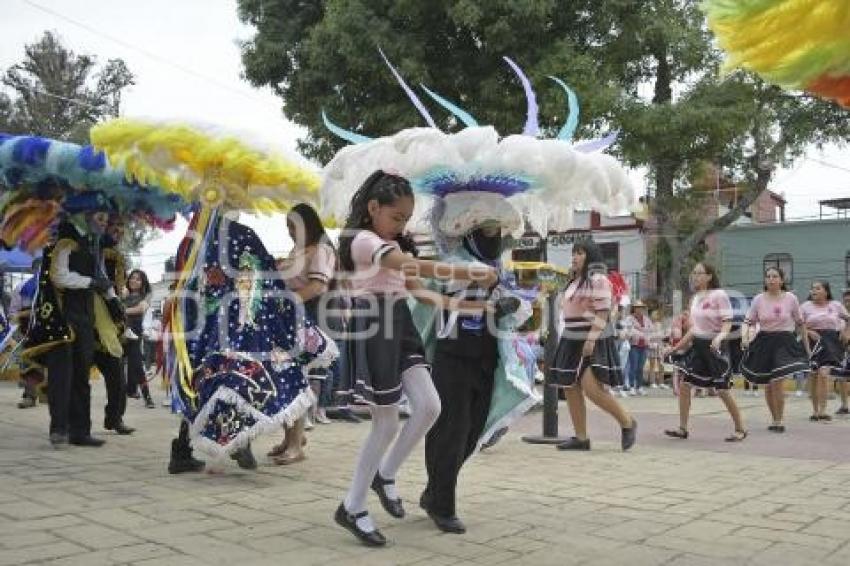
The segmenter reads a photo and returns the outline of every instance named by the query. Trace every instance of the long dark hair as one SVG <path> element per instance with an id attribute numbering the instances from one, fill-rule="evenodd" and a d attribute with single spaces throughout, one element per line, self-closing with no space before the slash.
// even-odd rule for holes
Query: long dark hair
<path id="1" fill-rule="evenodd" d="M 585 255 L 585 261 L 579 273 L 571 273 L 567 286 L 578 279 L 578 287 L 589 285 L 591 276 L 598 273 L 607 274 L 607 268 L 600 247 L 590 238 L 586 238 L 577 241 L 573 244 L 572 253 L 576 253 L 576 251 L 584 251 Z"/>
<path id="2" fill-rule="evenodd" d="M 826 293 L 826 301 L 833 301 L 833 296 L 831 290 L 830 284 L 826 281 L 821 279 L 816 279 L 812 281 L 812 286 L 818 284 L 822 286 Z M 809 295 L 809 300 L 812 300 L 811 291 Z"/>
<path id="3" fill-rule="evenodd" d="M 314 208 L 308 204 L 304 203 L 300 203 L 292 207 L 287 216 L 294 215 L 300 219 L 305 234 L 305 242 L 306 246 L 311 246 L 322 243 L 333 247 L 318 214 Z"/>
<path id="4" fill-rule="evenodd" d="M 133 269 L 127 277 L 125 285 L 127 289 L 127 291 L 133 293 L 133 291 L 130 287 L 130 280 L 135 274 L 139 274 L 142 284 L 140 292 L 142 296 L 146 296 L 151 295 L 152 289 L 147 276 L 145 272 L 139 269 Z"/>
<path id="5" fill-rule="evenodd" d="M 717 289 L 720 287 L 720 283 L 718 273 L 716 267 L 712 264 L 708 263 L 704 261 L 701 261 L 694 265 L 701 265 L 706 273 L 706 274 L 710 276 L 710 280 L 708 284 L 708 289 L 711 290 Z"/>
<path id="6" fill-rule="evenodd" d="M 413 197 L 413 192 L 408 180 L 403 177 L 377 170 L 368 177 L 356 192 L 352 198 L 350 209 L 343 231 L 339 238 L 339 253 L 341 267 L 347 271 L 353 271 L 354 267 L 351 255 L 351 244 L 358 231 L 364 229 L 370 229 L 372 221 L 368 211 L 368 203 L 374 199 L 381 206 L 391 205 L 400 198 Z"/>
<path id="7" fill-rule="evenodd" d="M 783 291 L 787 291 L 786 279 L 784 271 L 778 266 L 770 266 L 764 270 L 764 275 L 766 279 L 766 277 L 768 272 L 772 270 L 778 273 L 782 281 L 781 290 Z M 767 291 L 767 287 L 764 283 L 763 287 L 765 291 Z"/>

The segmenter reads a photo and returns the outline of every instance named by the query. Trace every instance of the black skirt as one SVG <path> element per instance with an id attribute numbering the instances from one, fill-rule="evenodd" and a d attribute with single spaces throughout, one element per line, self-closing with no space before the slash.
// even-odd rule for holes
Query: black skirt
<path id="1" fill-rule="evenodd" d="M 828 368 L 834 372 L 843 370 L 846 354 L 845 349 L 841 341 L 840 332 L 833 330 L 817 330 L 816 332 L 820 335 L 820 339 L 816 342 L 812 348 L 811 367 L 816 370 L 822 368 Z"/>
<path id="2" fill-rule="evenodd" d="M 578 326 L 576 321 L 568 320 L 568 326 L 560 339 L 549 367 L 549 379 L 548 384 L 560 387 L 570 387 L 579 382 L 584 369 L 589 367 L 597 380 L 612 387 L 621 386 L 624 381 L 612 325 L 608 325 L 596 342 L 592 356 L 586 357 L 581 356 L 583 347 L 591 328 L 590 324 Z"/>
<path id="3" fill-rule="evenodd" d="M 415 366 L 427 366 L 423 346 L 406 301 L 406 297 L 399 296 L 371 295 L 353 299 L 345 343 L 347 350 L 341 377 L 341 393 L 352 402 L 379 405 L 391 405 L 397 403 L 402 397 L 401 373 Z"/>
<path id="4" fill-rule="evenodd" d="M 784 378 L 798 372 L 811 370 L 811 366 L 803 347 L 792 332 L 768 332 L 760 331 L 744 354 L 741 364 L 741 372 L 750 383 L 759 384 L 767 384 L 774 380 Z"/>
<path id="5" fill-rule="evenodd" d="M 695 337 L 689 349 L 681 354 L 671 356 L 669 362 L 682 372 L 684 381 L 695 386 L 704 388 L 729 389 L 732 372 L 732 365 L 728 341 L 723 341 L 720 353 L 711 348 L 712 339 Z"/>

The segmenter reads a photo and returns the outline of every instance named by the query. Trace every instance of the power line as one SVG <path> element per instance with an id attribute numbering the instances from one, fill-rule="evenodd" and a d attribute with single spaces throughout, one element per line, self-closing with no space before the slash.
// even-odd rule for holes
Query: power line
<path id="1" fill-rule="evenodd" d="M 235 88 L 210 76 L 206 75 L 186 66 L 182 65 L 164 57 L 121 39 L 105 33 L 98 29 L 30 0 L 20 0 L 24 3 L 36 9 L 60 19 L 119 45 L 137 52 L 159 63 L 180 71 L 188 75 L 196 77 L 225 90 L 256 102 L 267 104 L 267 102 L 251 94 Z"/>

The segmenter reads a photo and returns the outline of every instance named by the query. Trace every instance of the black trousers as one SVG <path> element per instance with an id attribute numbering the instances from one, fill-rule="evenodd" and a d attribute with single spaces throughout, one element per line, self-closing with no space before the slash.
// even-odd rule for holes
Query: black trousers
<path id="1" fill-rule="evenodd" d="M 89 436 L 91 429 L 90 407 L 91 397 L 89 374 L 93 362 L 94 346 L 94 330 L 90 325 L 70 323 L 75 335 L 74 342 L 56 347 L 45 354 L 44 359 L 48 372 L 48 400 L 50 416 L 50 433 L 67 434 L 75 438 Z"/>
<path id="2" fill-rule="evenodd" d="M 425 494 L 430 511 L 439 516 L 450 517 L 456 514 L 456 486 L 460 470 L 466 460 L 474 451 L 487 419 L 492 396 L 494 371 L 493 358 L 463 357 L 440 351 L 438 347 L 432 368 L 432 378 L 440 398 L 442 409 L 438 419 L 426 436 L 425 453 L 428 481 Z"/>
<path id="3" fill-rule="evenodd" d="M 147 383 L 141 346 L 141 339 L 137 340 L 127 340 L 124 346 L 126 365 L 126 392 L 134 396 L 140 389 L 142 394 L 147 399 L 150 395 Z"/>
<path id="4" fill-rule="evenodd" d="M 107 403 L 104 410 L 106 426 L 114 426 L 121 422 L 126 409 L 127 398 L 126 379 L 122 359 L 112 356 L 105 352 L 95 351 L 93 360 L 95 365 L 103 377 L 107 395 Z"/>

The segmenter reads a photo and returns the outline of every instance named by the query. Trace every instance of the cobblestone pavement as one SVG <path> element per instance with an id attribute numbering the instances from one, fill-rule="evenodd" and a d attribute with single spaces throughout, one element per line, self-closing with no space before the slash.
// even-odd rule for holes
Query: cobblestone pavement
<path id="1" fill-rule="evenodd" d="M 126 421 L 139 429 L 131 438 L 105 434 L 96 425 L 94 433 L 108 439 L 105 447 L 52 450 L 46 440 L 47 408 L 15 409 L 19 390 L 6 381 L 0 389 L 0 565 L 30 563 L 96 566 L 101 564 L 180 565 L 221 564 L 332 565 L 574 564 L 683 565 L 744 564 L 845 565 L 850 563 L 850 420 L 821 424 L 807 422 L 810 406 L 806 399 L 790 397 L 787 435 L 767 433 L 765 400 L 739 396 L 751 436 L 739 445 L 721 441 L 732 427 L 718 399 L 695 399 L 691 440 L 665 439 L 661 429 L 677 425 L 675 399 L 669 394 L 623 400 L 640 422 L 638 445 L 627 455 L 618 451 L 619 432 L 611 419 L 593 410 L 590 425 L 593 450 L 588 453 L 562 453 L 552 447 L 521 443 L 521 434 L 540 432 L 540 413 L 531 413 L 493 449 L 474 458 L 465 468 L 460 484 L 459 514 L 470 530 L 463 536 L 440 534 L 415 503 L 425 481 L 421 448 L 404 467 L 398 482 L 407 501 L 408 517 L 398 522 L 382 511 L 375 497 L 370 498 L 371 511 L 392 544 L 383 550 L 364 548 L 331 520 L 346 487 L 357 450 L 369 424 L 318 426 L 309 436 L 309 459 L 295 466 L 277 467 L 262 463 L 257 472 L 240 471 L 231 461 L 219 464 L 217 473 L 171 476 L 166 471 L 169 444 L 177 422 L 165 409 L 148 410 L 132 399 Z M 95 382 L 94 423 L 102 421 L 103 385 Z M 263 456 L 275 439 L 257 441 L 255 453 Z M 570 430 L 564 407 L 560 415 L 562 433 Z"/>

